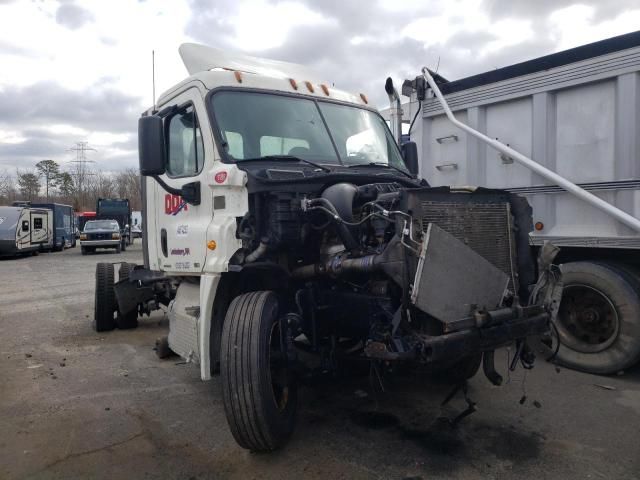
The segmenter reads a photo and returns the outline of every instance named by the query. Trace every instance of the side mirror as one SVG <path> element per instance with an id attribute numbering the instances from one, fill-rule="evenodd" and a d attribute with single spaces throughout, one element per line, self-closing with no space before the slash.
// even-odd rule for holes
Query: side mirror
<path id="1" fill-rule="evenodd" d="M 146 176 L 161 175 L 165 173 L 166 156 L 164 136 L 164 125 L 161 117 L 153 115 L 140 118 L 138 124 L 139 162 L 140 174 Z"/>
<path id="2" fill-rule="evenodd" d="M 406 166 L 410 173 L 414 175 L 418 175 L 419 171 L 419 166 L 417 146 L 415 142 L 410 141 L 405 143 L 401 147 L 402 155 Z"/>

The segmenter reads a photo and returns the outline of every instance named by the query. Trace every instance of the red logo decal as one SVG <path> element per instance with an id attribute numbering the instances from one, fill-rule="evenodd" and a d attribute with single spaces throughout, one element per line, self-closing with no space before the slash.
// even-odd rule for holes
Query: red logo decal
<path id="1" fill-rule="evenodd" d="M 224 183 L 227 178 L 227 173 L 226 171 L 223 171 L 216 173 L 214 177 L 216 183 L 220 183 L 218 184 Z"/>
<path id="2" fill-rule="evenodd" d="M 184 211 L 188 210 L 187 203 L 183 200 L 181 196 L 177 195 L 169 194 L 165 194 L 165 214 L 170 215 L 177 215 L 180 211 L 184 210 Z"/>

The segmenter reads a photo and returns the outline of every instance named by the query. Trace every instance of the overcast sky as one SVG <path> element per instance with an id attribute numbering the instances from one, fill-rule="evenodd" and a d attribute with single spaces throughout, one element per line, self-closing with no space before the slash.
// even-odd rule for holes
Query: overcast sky
<path id="1" fill-rule="evenodd" d="M 639 29 L 640 23 L 640 0 L 586 0 L 579 3 L 565 0 L 298 0 L 287 1 L 199 0 L 112 0 L 108 1 L 0 0 L 0 170 L 31 167 L 40 160 L 50 158 L 64 164 L 74 158 L 69 149 L 76 141 L 88 141 L 98 151 L 88 154 L 99 169 L 114 170 L 137 166 L 137 116 L 151 104 L 151 50 L 156 50 L 156 74 L 158 94 L 187 75 L 178 55 L 178 46 L 184 42 L 195 42 L 265 57 L 311 65 L 339 88 L 367 93 L 380 108 L 386 106 L 383 84 L 388 75 L 399 81 L 416 76 L 423 65 L 435 68 L 439 60 L 439 73 L 451 80 Z"/>

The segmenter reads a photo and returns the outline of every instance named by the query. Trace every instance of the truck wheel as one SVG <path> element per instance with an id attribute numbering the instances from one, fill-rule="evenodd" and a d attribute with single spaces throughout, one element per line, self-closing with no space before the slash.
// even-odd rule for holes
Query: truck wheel
<path id="1" fill-rule="evenodd" d="M 113 287 L 114 281 L 114 269 L 113 264 L 107 263 L 98 263 L 96 266 L 96 272 L 95 277 L 96 281 L 95 288 L 94 315 L 93 328 L 99 332 L 112 330 L 115 328 L 114 313 L 116 309 L 115 295 Z"/>
<path id="2" fill-rule="evenodd" d="M 298 389 L 287 365 L 286 347 L 282 352 L 280 337 L 281 324 L 277 298 L 274 292 L 262 291 L 242 294 L 231 302 L 224 321 L 221 343 L 221 377 L 225 412 L 232 433 L 239 446 L 254 451 L 273 451 L 284 444 L 294 430 Z"/>
<path id="3" fill-rule="evenodd" d="M 81 254 L 83 255 L 87 255 L 88 251 L 87 253 L 87 248 L 85 247 L 81 247 Z"/>
<path id="4" fill-rule="evenodd" d="M 640 358 L 640 280 L 629 270 L 602 263 L 584 262 L 574 262 L 561 265 L 564 285 L 563 295 L 555 324 L 560 342 L 556 360 L 567 367 L 595 374 L 612 374 L 630 367 Z"/>
<path id="5" fill-rule="evenodd" d="M 138 327 L 138 313 L 137 309 L 130 311 L 126 314 L 121 313 L 119 309 L 116 318 L 116 324 L 119 329 L 130 329 Z M 121 263 L 119 271 L 119 281 L 124 280 L 129 278 L 129 275 L 135 266 L 134 264 L 126 263 Z"/>
<path id="6" fill-rule="evenodd" d="M 436 379 L 444 383 L 458 384 L 475 376 L 480 367 L 482 359 L 482 354 L 476 354 L 459 360 L 451 366 L 448 367 L 443 370 L 439 371 L 435 374 Z"/>
<path id="7" fill-rule="evenodd" d="M 126 248 L 127 244 L 126 239 L 123 239 L 121 246 L 122 251 L 126 251 Z"/>

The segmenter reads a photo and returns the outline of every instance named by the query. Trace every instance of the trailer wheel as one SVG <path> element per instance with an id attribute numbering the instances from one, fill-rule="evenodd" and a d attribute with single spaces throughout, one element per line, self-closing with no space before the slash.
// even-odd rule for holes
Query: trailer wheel
<path id="1" fill-rule="evenodd" d="M 452 365 L 436 373 L 435 378 L 439 381 L 445 383 L 457 384 L 474 377 L 477 373 L 480 367 L 482 359 L 482 353 L 463 358 Z"/>
<path id="2" fill-rule="evenodd" d="M 114 269 L 113 264 L 107 263 L 98 263 L 96 266 L 96 272 L 95 277 L 96 281 L 95 288 L 94 315 L 93 328 L 99 332 L 112 330 L 115 328 L 114 313 L 116 309 L 115 295 L 113 287 L 114 281 Z"/>
<path id="3" fill-rule="evenodd" d="M 137 309 L 136 309 L 124 314 L 118 310 L 116 318 L 116 324 L 119 329 L 130 329 L 138 327 L 138 313 Z M 130 272 L 134 269 L 135 265 L 130 263 L 121 263 L 119 271 L 119 281 L 121 281 L 129 278 Z"/>
<path id="4" fill-rule="evenodd" d="M 272 451 L 283 445 L 292 433 L 295 423 L 297 396 L 296 384 L 287 365 L 287 349 L 282 347 L 280 331 L 281 325 L 277 298 L 274 292 L 263 291 L 242 294 L 231 302 L 224 321 L 221 348 L 221 376 L 224 408 L 231 432 L 239 445 L 253 451 Z"/>
<path id="5" fill-rule="evenodd" d="M 595 374 L 612 374 L 632 366 L 640 357 L 640 279 L 629 270 L 608 264 L 588 262 L 573 262 L 561 266 L 564 285 L 563 295 L 555 325 L 560 342 L 556 360 L 567 367 Z"/>

